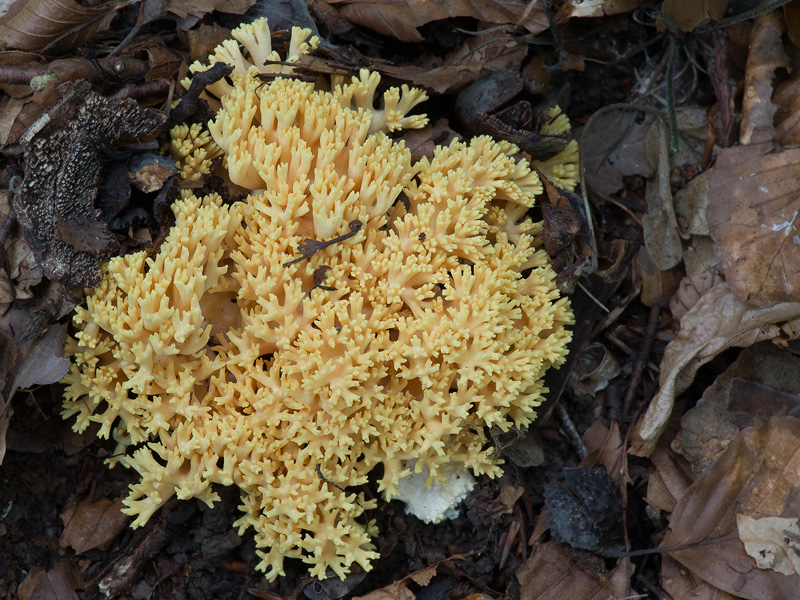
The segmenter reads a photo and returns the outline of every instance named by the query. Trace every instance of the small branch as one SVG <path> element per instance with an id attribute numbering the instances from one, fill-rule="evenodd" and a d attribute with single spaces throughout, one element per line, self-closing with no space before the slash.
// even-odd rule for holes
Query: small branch
<path id="1" fill-rule="evenodd" d="M 170 113 L 166 127 L 168 129 L 175 125 L 184 121 L 190 116 L 195 113 L 197 109 L 197 105 L 200 95 L 206 87 L 230 75 L 233 71 L 234 67 L 223 63 L 215 63 L 210 69 L 200 72 L 194 74 L 189 88 L 179 104 Z"/>
<path id="2" fill-rule="evenodd" d="M 626 391 L 623 403 L 623 415 L 628 415 L 634 398 L 641 382 L 645 365 L 649 359 L 658 323 L 663 307 L 667 304 L 669 297 L 669 292 L 659 297 L 652 305 L 647 326 L 638 355 L 635 362 L 629 385 Z"/>
<path id="3" fill-rule="evenodd" d="M 354 220 L 349 223 L 350 232 L 343 235 L 327 241 L 320 241 L 307 238 L 301 241 L 297 249 L 301 256 L 299 258 L 283 263 L 284 268 L 300 262 L 309 258 L 318 252 L 329 246 L 339 242 L 344 241 L 352 237 L 362 228 L 363 224 L 359 220 Z"/>

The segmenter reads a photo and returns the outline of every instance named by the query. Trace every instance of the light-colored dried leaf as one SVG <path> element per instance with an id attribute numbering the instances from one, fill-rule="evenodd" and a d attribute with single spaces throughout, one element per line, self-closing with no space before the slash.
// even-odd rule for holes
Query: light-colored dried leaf
<path id="1" fill-rule="evenodd" d="M 783 21 L 778 10 L 759 15 L 751 31 L 749 52 L 747 61 L 740 131 L 740 144 L 745 145 L 774 139 L 775 133 L 773 122 L 777 108 L 772 102 L 773 82 L 777 69 L 790 68 L 790 60 L 784 51 L 782 41 Z"/>
<path id="2" fill-rule="evenodd" d="M 756 562 L 747 553 L 737 534 L 737 515 L 742 514 L 755 518 L 780 517 L 795 519 L 800 512 L 800 420 L 786 416 L 772 419 L 760 427 L 752 427 L 741 432 L 713 465 L 708 468 L 690 487 L 678 503 L 670 519 L 670 530 L 661 547 L 698 577 L 726 592 L 745 599 L 770 600 L 781 598 L 795 598 L 800 587 L 800 577 L 756 568 Z"/>
<path id="3" fill-rule="evenodd" d="M 640 456 L 650 456 L 671 415 L 675 397 L 690 385 L 699 367 L 714 358 L 718 354 L 729 347 L 746 347 L 760 341 L 787 336 L 787 331 L 781 326 L 800 317 L 800 302 L 785 302 L 763 308 L 753 308 L 738 300 L 725 282 L 718 282 L 701 297 L 698 301 L 681 319 L 681 331 L 667 346 L 660 367 L 660 388 L 642 419 L 637 423 L 630 452 Z"/>
<path id="4" fill-rule="evenodd" d="M 424 40 L 417 28 L 432 21 L 456 17 L 472 17 L 482 22 L 499 25 L 511 24 L 525 29 L 532 34 L 536 34 L 548 28 L 548 19 L 541 3 L 532 3 L 528 0 L 441 0 L 434 2 L 426 0 L 399 0 L 389 3 L 384 3 L 361 0 L 324 0 L 340 9 L 341 16 L 354 23 L 372 29 L 382 34 L 408 42 L 419 42 Z"/>
<path id="5" fill-rule="evenodd" d="M 740 513 L 737 517 L 737 525 L 739 537 L 744 544 L 746 553 L 756 560 L 759 569 L 770 569 L 785 575 L 797 575 L 800 571 L 800 546 L 797 541 L 800 537 L 800 527 L 798 527 L 798 519 L 794 518 L 766 517 L 757 519 Z"/>
<path id="6" fill-rule="evenodd" d="M 715 248 L 727 280 L 733 290 L 741 300 L 754 306 L 765 306 L 777 302 L 795 300 L 800 292 L 800 195 L 800 149 L 791 149 L 771 154 L 772 142 L 766 142 L 761 144 L 728 148 L 721 151 L 710 181 L 708 219 L 711 234 L 716 244 Z"/>
<path id="7" fill-rule="evenodd" d="M 121 501 L 112 501 L 108 499 L 102 499 L 96 502 L 83 501 L 79 504 L 68 509 L 59 516 L 65 526 L 59 543 L 62 548 L 71 547 L 79 554 L 95 548 L 103 548 L 116 538 L 125 528 L 130 518 L 122 513 L 123 505 Z"/>

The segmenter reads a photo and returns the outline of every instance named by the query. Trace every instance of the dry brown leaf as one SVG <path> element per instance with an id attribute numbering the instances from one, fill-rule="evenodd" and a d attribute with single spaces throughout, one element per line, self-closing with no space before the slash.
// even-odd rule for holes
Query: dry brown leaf
<path id="1" fill-rule="evenodd" d="M 499 25 L 511 24 L 525 29 L 532 34 L 536 34 L 548 28 L 547 16 L 541 3 L 532 3 L 528 0 L 442 0 L 435 2 L 424 0 L 400 0 L 389 3 L 382 3 L 363 0 L 324 0 L 339 9 L 342 16 L 352 22 L 374 30 L 382 34 L 408 42 L 419 42 L 424 40 L 417 28 L 432 21 L 456 17 L 472 17 L 482 22 Z"/>
<path id="2" fill-rule="evenodd" d="M 691 468 L 685 459 L 660 444 L 650 457 L 652 464 L 649 473 L 646 500 L 648 504 L 668 513 L 672 513 L 677 503 L 683 496 L 694 480 Z"/>
<path id="3" fill-rule="evenodd" d="M 728 4 L 728 0 L 665 0 L 662 7 L 662 11 L 667 17 L 684 31 L 692 31 L 697 27 L 713 21 L 718 21 L 723 17 Z M 662 21 L 658 24 L 662 28 Z"/>
<path id="4" fill-rule="evenodd" d="M 0 418 L 0 465 L 2 464 L 6 451 L 7 446 L 6 444 L 6 440 L 10 419 L 9 413 L 2 411 Z M 5 401 L 0 393 L 0 407 L 5 408 Z"/>
<path id="5" fill-rule="evenodd" d="M 571 17 L 600 17 L 623 13 L 631 12 L 643 5 L 646 0 L 573 0 L 567 3 L 559 13 L 559 20 L 560 22 L 562 13 Z"/>
<path id="6" fill-rule="evenodd" d="M 616 421 L 612 422 L 610 429 L 605 427 L 602 422 L 596 421 L 583 433 L 582 440 L 589 454 L 580 464 L 588 466 L 599 464 L 603 466 L 611 479 L 618 485 L 620 481 L 624 446 L 622 440 L 619 425 Z"/>
<path id="7" fill-rule="evenodd" d="M 737 525 L 739 537 L 744 544 L 746 553 L 756 560 L 759 569 L 770 569 L 785 575 L 797 575 L 800 571 L 800 546 L 797 541 L 800 537 L 800 527 L 798 527 L 798 519 L 794 518 L 767 517 L 755 519 L 747 515 L 739 514 L 737 518 Z"/>
<path id="8" fill-rule="evenodd" d="M 255 4 L 255 0 L 167 0 L 165 9 L 183 19 L 191 15 L 202 18 L 204 16 L 214 11 L 232 14 L 241 14 Z"/>
<path id="9" fill-rule="evenodd" d="M 741 300 L 754 306 L 764 306 L 778 302 L 797 299 L 800 291 L 800 224 L 800 149 L 792 149 L 770 154 L 772 142 L 765 142 L 761 144 L 722 149 L 710 181 L 708 219 L 709 226 L 724 273 L 732 289 Z"/>
<path id="10" fill-rule="evenodd" d="M 737 515 L 742 514 L 755 518 L 776 517 L 796 518 L 800 511 L 800 420 L 793 417 L 776 417 L 759 427 L 749 428 L 740 433 L 715 463 L 698 478 L 678 503 L 670 521 L 670 531 L 661 546 L 697 576 L 720 589 L 746 599 L 769 600 L 780 598 L 795 598 L 800 587 L 800 577 L 756 568 L 756 562 L 747 553 L 737 534 Z"/>
<path id="11" fill-rule="evenodd" d="M 416 596 L 406 585 L 409 580 L 420 586 L 425 587 L 430 583 L 437 573 L 437 569 L 441 566 L 445 566 L 449 568 L 453 566 L 452 560 L 464 558 L 464 555 L 455 555 L 450 558 L 438 561 L 426 568 L 412 573 L 401 579 L 380 589 L 373 591 L 366 595 L 354 598 L 354 600 L 414 600 Z"/>
<path id="12" fill-rule="evenodd" d="M 377 590 L 375 590 L 363 596 L 358 596 L 353 600 L 415 600 L 415 594 L 409 590 L 404 580 L 400 580 Z"/>
<path id="13" fill-rule="evenodd" d="M 783 33 L 783 22 L 778 11 L 772 11 L 758 17 L 751 31 L 749 52 L 747 61 L 740 133 L 740 144 L 744 145 L 774 139 L 775 135 L 773 123 L 777 108 L 772 102 L 773 82 L 776 69 L 790 68 L 790 60 L 784 51 L 781 38 Z"/>
<path id="14" fill-rule="evenodd" d="M 413 573 L 409 575 L 409 578 L 419 585 L 424 587 L 428 585 L 436 574 L 437 570 L 438 564 L 432 566 Z"/>
<path id="15" fill-rule="evenodd" d="M 17 49 L 38 52 L 52 51 L 58 53 L 63 53 L 85 44 L 96 32 L 107 29 L 117 10 L 127 4 L 128 0 L 111 0 L 96 6 L 84 6 L 72 0 L 16 0 L 7 15 L 0 20 L 0 49 Z"/>
<path id="16" fill-rule="evenodd" d="M 537 546 L 529 559 L 518 569 L 516 576 L 520 584 L 520 600 L 562 600 L 566 598 L 573 600 L 609 600 L 631 596 L 620 589 L 629 579 L 622 583 L 614 575 L 621 569 L 626 570 L 627 559 L 622 560 L 611 574 L 606 571 L 603 560 L 591 553 L 569 549 L 566 545 L 548 542 Z"/>
<path id="17" fill-rule="evenodd" d="M 31 569 L 25 579 L 20 585 L 18 592 L 18 600 L 79 600 L 75 589 L 78 589 L 77 578 L 72 567 L 65 561 L 61 561 L 57 567 L 48 571 L 36 566 Z"/>
<path id="18" fill-rule="evenodd" d="M 700 300 L 702 296 L 716 284 L 723 280 L 717 269 L 710 269 L 701 273 L 684 277 L 681 281 L 677 291 L 670 301 L 670 311 L 675 321 L 679 322 L 683 315 L 687 312 Z"/>
<path id="19" fill-rule="evenodd" d="M 47 328 L 46 332 L 40 337 L 28 340 L 21 346 L 15 367 L 15 372 L 10 384 L 9 399 L 17 389 L 30 387 L 36 385 L 46 385 L 60 381 L 66 374 L 69 368 L 70 361 L 62 356 L 67 325 L 53 324 Z"/>
<path id="20" fill-rule="evenodd" d="M 642 220 L 645 245 L 652 261 L 659 270 L 666 271 L 680 264 L 683 253 L 682 243 L 673 206 L 673 199 L 670 181 L 670 162 L 669 137 L 666 124 L 663 119 L 658 119 L 649 127 L 646 139 L 646 151 L 649 162 L 655 166 L 655 176 L 647 184 L 645 195 L 648 210 Z"/>
<path id="21" fill-rule="evenodd" d="M 682 417 L 680 430 L 671 446 L 689 460 L 695 473 L 699 474 L 714 462 L 738 432 L 747 427 L 760 425 L 771 417 L 797 413 L 800 408 L 800 382 L 796 375 L 800 370 L 800 359 L 770 342 L 764 342 L 743 350 L 734 363 L 705 390 L 700 401 Z"/>
<path id="22" fill-rule="evenodd" d="M 710 288 L 681 319 L 681 331 L 667 346 L 660 367 L 660 388 L 642 419 L 637 423 L 631 448 L 633 455 L 650 456 L 671 415 L 675 397 L 689 386 L 698 368 L 715 357 L 719 353 L 730 347 L 744 347 L 780 336 L 793 338 L 797 323 L 786 323 L 800 318 L 800 302 L 785 302 L 763 308 L 753 308 L 738 300 L 725 282 L 720 281 Z"/>
<path id="23" fill-rule="evenodd" d="M 345 75 L 354 75 L 362 68 L 368 68 L 392 79 L 432 90 L 440 94 L 450 93 L 460 89 L 471 83 L 500 70 L 518 67 L 526 52 L 524 44 L 517 40 L 510 40 L 501 30 L 473 38 L 442 60 L 434 57 L 424 57 L 414 63 L 395 65 L 388 61 L 365 56 L 353 48 L 331 47 L 321 48 L 319 52 L 301 57 L 298 66 L 311 73 L 333 73 Z"/>
<path id="24" fill-rule="evenodd" d="M 645 138 L 655 116 L 649 114 L 644 114 L 631 110 L 621 108 L 604 110 L 591 118 L 584 131 L 583 138 L 584 144 L 582 150 L 584 161 L 586 183 L 593 189 L 607 195 L 614 194 L 623 187 L 623 176 L 637 175 L 651 177 L 656 167 L 649 162 L 645 147 Z"/>
<path id="25" fill-rule="evenodd" d="M 661 581 L 662 588 L 674 599 L 687 600 L 736 600 L 739 598 L 722 591 L 695 577 L 678 562 L 665 554 L 662 558 Z"/>
<path id="26" fill-rule="evenodd" d="M 96 502 L 83 501 L 79 504 L 68 509 L 59 516 L 65 526 L 60 541 L 61 548 L 72 547 L 77 554 L 96 548 L 103 548 L 116 538 L 125 528 L 130 518 L 121 512 L 123 505 L 121 501 L 112 501 L 108 499 L 102 499 Z"/>

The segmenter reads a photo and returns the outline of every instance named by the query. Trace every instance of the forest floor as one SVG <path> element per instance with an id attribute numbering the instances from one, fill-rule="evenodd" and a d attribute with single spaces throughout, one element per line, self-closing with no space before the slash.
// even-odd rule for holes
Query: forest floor
<path id="1" fill-rule="evenodd" d="M 0 24 L 0 600 L 176 599 L 199 600 L 361 598 L 365 600 L 675 598 L 793 598 L 800 587 L 800 455 L 800 345 L 800 239 L 796 223 L 800 208 L 800 70 L 800 3 L 715 0 L 697 2 L 628 0 L 476 3 L 465 0 L 362 3 L 345 0 L 122 1 L 15 0 Z M 313 579 L 299 560 L 286 560 L 286 574 L 270 583 L 259 570 L 253 533 L 237 534 L 239 491 L 221 487 L 213 509 L 198 500 L 169 500 L 141 529 L 119 511 L 136 473 L 104 464 L 117 444 L 98 438 L 95 426 L 78 435 L 61 416 L 64 336 L 90 270 L 59 276 L 70 256 L 54 256 L 54 238 L 105 261 L 112 253 L 157 248 L 170 226 L 163 214 L 181 187 L 156 156 L 169 137 L 163 116 L 185 92 L 178 83 L 194 60 L 204 60 L 239 22 L 267 15 L 277 44 L 292 25 L 310 27 L 327 42 L 303 64 L 304 74 L 354 73 L 364 67 L 379 71 L 386 82 L 426 88 L 428 128 L 399 135 L 418 157 L 451 138 L 486 133 L 512 141 L 534 159 L 551 157 L 568 140 L 538 133 L 556 104 L 569 118 L 581 152 L 582 177 L 573 193 L 550 186 L 534 217 L 544 221 L 559 286 L 571 299 L 576 321 L 567 364 L 547 375 L 548 395 L 529 430 L 490 435 L 505 464 L 501 478 L 481 477 L 456 518 L 429 525 L 406 513 L 402 502 L 382 500 L 374 476 L 360 491 L 379 502 L 369 513 L 380 533 L 373 541 L 380 555 L 368 573 L 354 567 L 346 578 Z M 78 145 L 91 138 L 75 115 L 90 89 L 110 101 L 96 123 L 112 122 L 127 98 L 150 110 L 156 124 L 126 123 L 155 131 L 147 144 L 102 139 L 91 152 L 97 176 L 81 183 L 47 140 L 67 132 Z M 76 231 L 61 216 L 80 195 L 102 210 L 103 222 L 84 219 Z M 52 182 L 65 179 L 89 187 L 70 196 Z M 207 108 L 182 106 L 194 120 Z M 60 86 L 85 79 L 89 88 Z M 39 209 L 48 219 L 30 220 Z"/>

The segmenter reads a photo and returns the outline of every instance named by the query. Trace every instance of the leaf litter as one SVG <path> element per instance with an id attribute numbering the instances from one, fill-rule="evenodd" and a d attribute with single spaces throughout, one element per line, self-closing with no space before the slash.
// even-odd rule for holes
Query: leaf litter
<path id="1" fill-rule="evenodd" d="M 587 0 L 554 6 L 527 2 L 366 3 L 342 0 L 253 3 L 238 1 L 111 3 L 17 0 L 0 23 L 0 201 L 0 565 L 5 568 L 0 597 L 41 598 L 313 598 L 610 598 L 670 594 L 676 598 L 782 598 L 796 591 L 799 393 L 794 381 L 800 347 L 796 179 L 800 77 L 790 71 L 798 22 L 791 10 L 735 17 L 739 7 L 729 2 L 663 3 L 658 14 L 641 13 L 639 0 Z M 67 316 L 111 254 L 156 246 L 167 226 L 160 216 L 179 188 L 156 151 L 163 142 L 167 108 L 182 94 L 174 80 L 222 39 L 247 10 L 304 19 L 330 41 L 299 65 L 306 73 L 351 73 L 368 66 L 390 81 L 427 87 L 432 126 L 406 137 L 417 158 L 455 137 L 486 133 L 512 140 L 534 156 L 566 140 L 537 138 L 537 117 L 558 103 L 571 120 L 582 145 L 585 184 L 573 194 L 550 185 L 535 218 L 545 221 L 544 246 L 555 257 L 561 289 L 570 290 L 578 321 L 570 362 L 550 378 L 551 394 L 529 432 L 491 432 L 496 448 L 510 459 L 500 481 L 481 480 L 456 520 L 435 526 L 422 525 L 393 502 L 373 512 L 383 533 L 376 541 L 382 557 L 372 572 L 311 583 L 296 564 L 273 586 L 253 571 L 253 540 L 227 537 L 238 500 L 224 491 L 219 511 L 191 503 L 169 504 L 159 522 L 132 533 L 117 509 L 128 476 L 101 464 L 115 449 L 85 433 L 76 440 L 58 415 L 61 377 L 67 364 L 60 352 Z M 64 149 L 89 145 L 89 186 L 76 195 L 35 182 L 37 160 L 57 170 Z M 78 127 L 72 113 L 83 104 L 95 105 L 94 128 Z M 196 122 L 209 118 L 200 102 L 177 112 Z M 605 359 L 587 371 L 586 359 L 600 348 Z M 69 132 L 64 146 L 57 145 L 54 131 Z M 121 130 L 140 137 L 119 142 Z"/>

